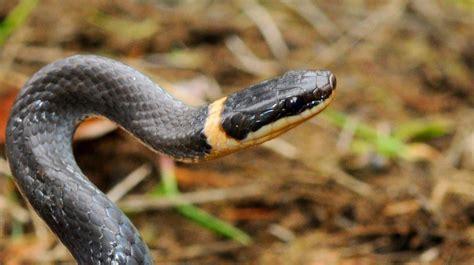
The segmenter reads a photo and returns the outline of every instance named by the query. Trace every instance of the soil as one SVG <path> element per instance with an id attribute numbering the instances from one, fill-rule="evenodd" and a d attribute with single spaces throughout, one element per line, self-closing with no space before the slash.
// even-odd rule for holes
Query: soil
<path id="1" fill-rule="evenodd" d="M 200 208 L 234 225 L 252 237 L 252 244 L 244 245 L 203 228 L 176 212 L 172 205 L 128 213 L 149 246 L 157 264 L 281 264 L 322 265 L 389 264 L 474 264 L 474 48 L 474 5 L 469 1 L 234 1 L 72 1 L 44 0 L 39 2 L 25 23 L 10 36 L 0 51 L 0 85 L 0 99 L 11 102 L 11 91 L 17 91 L 27 77 L 49 62 L 73 54 L 97 54 L 112 57 L 138 68 L 182 100 L 195 104 L 206 103 L 287 70 L 301 68 L 331 69 L 338 78 L 337 96 L 327 111 L 267 144 L 242 151 L 218 160 L 197 164 L 177 163 L 175 172 L 182 195 L 201 192 L 204 199 L 215 190 L 225 191 L 222 198 L 195 204 Z M 74 142 L 76 160 L 88 177 L 104 192 L 120 184 L 129 173 L 144 164 L 151 166 L 151 173 L 121 199 L 142 198 L 160 184 L 160 158 L 122 130 L 108 130 L 104 135 L 84 126 L 93 136 Z M 0 180 L 0 264 L 74 264 L 72 257 L 27 206 L 8 175 L 1 144 L 0 174 L 5 175 Z M 0 21 L 14 8 L 14 4 L 0 5 Z M 377 133 L 368 136 L 356 129 L 361 123 Z M 396 140 L 404 146 L 402 153 L 395 148 L 383 139 Z M 336 113 L 345 117 L 345 124 L 337 123 Z"/>

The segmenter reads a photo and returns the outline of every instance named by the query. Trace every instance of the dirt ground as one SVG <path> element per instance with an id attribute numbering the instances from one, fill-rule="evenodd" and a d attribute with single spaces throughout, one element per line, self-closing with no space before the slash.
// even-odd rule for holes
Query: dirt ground
<path id="1" fill-rule="evenodd" d="M 472 1 L 413 1 L 405 0 L 383 1 L 356 0 L 322 1 L 310 0 L 274 1 L 239 0 L 233 1 L 138 1 L 126 0 L 104 1 L 77 1 L 43 0 L 38 2 L 24 24 L 10 35 L 0 49 L 0 127 L 4 126 L 12 100 L 27 78 L 44 65 L 72 54 L 97 54 L 111 57 L 137 68 L 161 84 L 177 97 L 191 104 L 203 104 L 290 69 L 330 69 L 337 77 L 337 97 L 325 112 L 271 142 L 213 161 L 200 164 L 176 164 L 175 172 L 181 193 L 198 207 L 232 224 L 251 236 L 252 242 L 246 245 L 217 234 L 180 215 L 172 201 L 144 204 L 159 184 L 162 159 L 126 133 L 103 121 L 91 121 L 82 126 L 74 146 L 77 161 L 86 175 L 105 192 L 120 186 L 134 173 L 143 174 L 143 180 L 128 189 L 119 201 L 147 242 L 157 264 L 263 264 L 274 265 L 439 264 L 474 264 L 474 30 L 474 5 Z M 0 145 L 0 264 L 74 264 L 72 257 L 28 206 L 17 191 L 5 160 L 3 127 Z M 19 1 L 0 1 L 0 21 L 5 18 Z"/>

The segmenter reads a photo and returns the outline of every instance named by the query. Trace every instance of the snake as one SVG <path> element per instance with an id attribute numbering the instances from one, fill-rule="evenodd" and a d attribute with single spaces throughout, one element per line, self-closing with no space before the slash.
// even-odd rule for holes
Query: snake
<path id="1" fill-rule="evenodd" d="M 336 77 L 328 70 L 291 70 L 279 76 L 260 82 L 203 106 L 190 106 L 176 99 L 149 78 L 137 70 L 113 59 L 92 55 L 75 55 L 54 62 L 43 67 L 30 78 L 20 91 L 12 107 L 6 130 L 6 155 L 16 184 L 21 194 L 70 252 L 78 264 L 154 264 L 149 249 L 136 228 L 123 212 L 85 176 L 74 159 L 72 143 L 75 130 L 82 120 L 95 116 L 104 116 L 128 132 L 151 149 L 179 161 L 194 162 L 213 159 L 270 140 L 321 112 L 333 99 L 336 86 Z"/>

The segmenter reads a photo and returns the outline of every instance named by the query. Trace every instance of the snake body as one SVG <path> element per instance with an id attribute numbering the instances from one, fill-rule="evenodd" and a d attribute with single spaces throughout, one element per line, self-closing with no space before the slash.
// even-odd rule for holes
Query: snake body
<path id="1" fill-rule="evenodd" d="M 175 99 L 141 73 L 119 62 L 102 57 L 78 55 L 57 61 L 43 68 L 32 76 L 21 91 L 12 109 L 7 128 L 6 154 L 18 187 L 22 194 L 72 254 L 79 264 L 153 264 L 149 251 L 136 229 L 126 216 L 95 186 L 84 175 L 73 158 L 72 139 L 75 129 L 81 121 L 90 116 L 100 115 L 109 118 L 154 150 L 182 161 L 194 161 L 212 159 L 270 139 L 293 127 L 321 111 L 332 99 L 335 86 L 335 77 L 329 71 L 290 71 L 283 75 L 251 86 L 206 106 L 191 107 Z"/>

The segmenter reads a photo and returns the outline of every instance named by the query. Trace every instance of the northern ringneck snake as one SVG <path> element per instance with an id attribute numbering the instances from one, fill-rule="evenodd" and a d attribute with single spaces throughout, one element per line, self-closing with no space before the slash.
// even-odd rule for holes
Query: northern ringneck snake
<path id="1" fill-rule="evenodd" d="M 114 60 L 95 56 L 77 55 L 49 64 L 33 75 L 20 92 L 11 111 L 6 132 L 6 153 L 13 175 L 22 194 L 72 254 L 79 264 L 153 264 L 148 248 L 131 222 L 100 190 L 85 177 L 74 159 L 72 148 L 72 137 L 79 123 L 88 117 L 98 115 L 107 117 L 148 146 L 160 153 L 181 161 L 209 160 L 271 139 L 319 113 L 328 105 L 334 96 L 336 80 L 333 74 L 328 71 L 294 70 L 277 77 L 255 84 L 205 106 L 191 107 L 174 98 L 147 77 L 134 69 Z"/>

